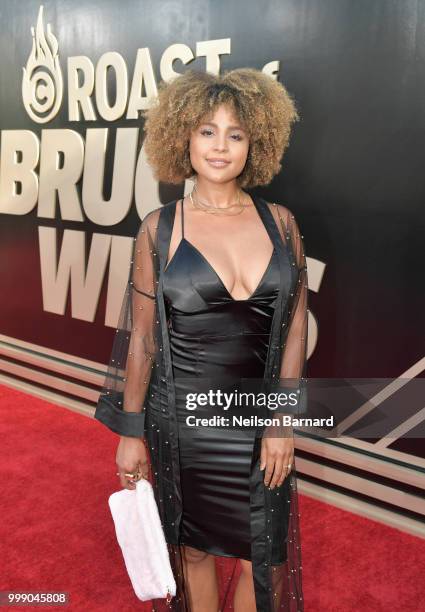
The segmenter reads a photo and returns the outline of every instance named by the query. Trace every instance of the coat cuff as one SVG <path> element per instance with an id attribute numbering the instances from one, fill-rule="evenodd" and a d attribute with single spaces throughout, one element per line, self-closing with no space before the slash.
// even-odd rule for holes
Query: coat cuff
<path id="1" fill-rule="evenodd" d="M 305 386 L 289 387 L 282 385 L 278 385 L 275 389 L 275 393 L 281 393 L 286 395 L 286 400 L 282 395 L 282 404 L 277 406 L 274 412 L 281 414 L 288 414 L 294 416 L 305 415 L 307 412 L 307 389 Z M 284 406 L 283 402 L 287 402 Z"/>
<path id="2" fill-rule="evenodd" d="M 125 411 L 106 395 L 100 394 L 95 411 L 94 418 L 101 422 L 111 430 L 119 435 L 133 437 L 143 437 L 145 426 L 145 409 L 141 412 L 131 412 Z"/>

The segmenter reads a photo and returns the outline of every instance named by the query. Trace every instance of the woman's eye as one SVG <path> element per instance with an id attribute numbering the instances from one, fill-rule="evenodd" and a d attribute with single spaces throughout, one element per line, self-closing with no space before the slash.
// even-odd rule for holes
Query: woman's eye
<path id="1" fill-rule="evenodd" d="M 213 134 L 213 131 L 210 129 L 205 128 L 200 131 L 200 134 L 203 135 L 208 136 Z M 231 135 L 231 138 L 237 141 L 238 141 L 242 140 L 242 136 L 239 134 L 235 134 Z"/>

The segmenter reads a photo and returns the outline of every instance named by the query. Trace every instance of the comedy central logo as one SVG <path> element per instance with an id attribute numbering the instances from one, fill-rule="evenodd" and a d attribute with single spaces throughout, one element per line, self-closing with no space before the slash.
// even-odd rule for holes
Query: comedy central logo
<path id="1" fill-rule="evenodd" d="M 47 31 L 45 35 L 43 23 L 43 4 L 39 10 L 35 32 L 31 26 L 32 42 L 32 49 L 26 64 L 23 68 L 22 91 L 23 103 L 28 114 L 35 122 L 45 123 L 51 120 L 58 112 L 62 103 L 63 91 L 63 79 L 59 61 L 57 40 L 51 31 L 50 24 L 47 24 Z"/>

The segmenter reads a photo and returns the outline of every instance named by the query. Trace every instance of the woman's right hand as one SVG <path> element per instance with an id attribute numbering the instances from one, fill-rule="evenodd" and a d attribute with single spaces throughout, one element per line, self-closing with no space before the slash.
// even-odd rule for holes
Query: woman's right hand
<path id="1" fill-rule="evenodd" d="M 132 490 L 136 488 L 136 484 L 131 477 L 125 475 L 125 473 L 135 473 L 140 470 L 143 478 L 148 478 L 149 474 L 149 466 L 147 444 L 144 437 L 140 438 L 133 437 L 121 436 L 116 455 L 116 463 L 118 468 L 121 484 L 124 488 Z"/>

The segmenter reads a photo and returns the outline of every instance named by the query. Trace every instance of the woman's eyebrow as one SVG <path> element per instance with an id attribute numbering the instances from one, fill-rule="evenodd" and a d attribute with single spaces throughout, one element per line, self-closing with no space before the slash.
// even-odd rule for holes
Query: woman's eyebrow
<path id="1" fill-rule="evenodd" d="M 228 129 L 236 129 L 240 130 L 245 131 L 243 127 L 241 126 L 235 125 L 233 126 L 228 126 L 227 130 Z M 212 122 L 204 121 L 206 122 L 202 122 L 201 125 L 210 125 L 215 127 L 219 127 L 218 126 L 216 123 Z"/>

